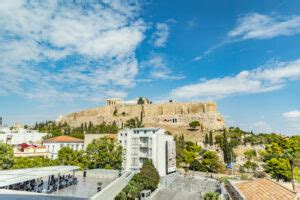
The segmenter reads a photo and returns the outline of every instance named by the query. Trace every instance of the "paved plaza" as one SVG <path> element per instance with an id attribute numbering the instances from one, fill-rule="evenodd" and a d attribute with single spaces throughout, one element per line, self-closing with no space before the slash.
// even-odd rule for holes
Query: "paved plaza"
<path id="1" fill-rule="evenodd" d="M 77 185 L 73 185 L 62 189 L 52 193 L 53 195 L 64 196 L 70 196 L 74 197 L 87 198 L 91 197 L 95 194 L 97 193 L 97 184 L 98 182 L 102 182 L 102 188 L 105 188 L 109 183 L 113 181 L 113 179 L 95 178 L 90 177 L 84 178 L 79 176 Z"/>
<path id="2" fill-rule="evenodd" d="M 216 191 L 219 187 L 218 184 L 216 180 L 204 177 L 200 177 L 188 178 L 180 176 L 179 176 L 175 178 L 174 182 L 167 187 L 161 189 L 152 199 L 154 200 L 158 200 L 162 199 L 167 200 L 180 200 L 187 199 L 192 200 L 196 199 L 199 200 L 205 193 L 210 192 Z"/>

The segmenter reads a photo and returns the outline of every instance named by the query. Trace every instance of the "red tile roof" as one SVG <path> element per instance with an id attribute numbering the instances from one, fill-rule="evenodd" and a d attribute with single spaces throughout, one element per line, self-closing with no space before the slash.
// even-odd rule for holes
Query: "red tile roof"
<path id="1" fill-rule="evenodd" d="M 51 138 L 48 139 L 43 141 L 43 143 L 83 143 L 83 140 L 73 137 L 69 136 L 65 136 L 65 135 L 63 136 L 59 136 Z"/>
<path id="2" fill-rule="evenodd" d="M 241 194 L 242 192 L 247 199 L 248 200 L 293 200 L 297 197 L 297 193 L 269 179 L 257 179 L 251 181 L 241 182 L 234 185 L 240 190 Z"/>

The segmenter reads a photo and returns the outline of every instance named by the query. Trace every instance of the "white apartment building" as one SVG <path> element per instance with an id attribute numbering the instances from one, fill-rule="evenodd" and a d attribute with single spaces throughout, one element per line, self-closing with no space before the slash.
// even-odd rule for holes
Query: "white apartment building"
<path id="1" fill-rule="evenodd" d="M 41 142 L 43 137 L 47 135 L 47 133 L 41 133 L 35 130 L 31 130 L 25 129 L 20 127 L 10 128 L 6 126 L 0 126 L 0 141 L 1 143 L 5 143 L 11 145 L 16 145 L 24 143 L 32 144 L 39 143 Z"/>
<path id="2" fill-rule="evenodd" d="M 172 173 L 176 171 L 176 154 L 175 141 L 173 140 L 173 136 L 166 134 L 164 129 L 156 128 L 136 128 L 134 129 L 124 129 L 118 133 L 118 139 L 120 143 L 124 149 L 124 153 L 123 168 L 126 170 L 139 170 L 143 164 L 146 160 L 151 159 L 154 165 L 158 171 L 160 176 L 164 176 L 168 174 Z"/>
<path id="3" fill-rule="evenodd" d="M 56 159 L 58 155 L 59 150 L 63 147 L 69 147 L 76 151 L 85 149 L 84 148 L 84 141 L 80 139 L 63 135 L 65 136 L 59 136 L 48 139 L 43 141 L 43 145 L 46 146 L 47 150 L 47 151 L 49 154 L 49 158 L 52 159 Z"/>

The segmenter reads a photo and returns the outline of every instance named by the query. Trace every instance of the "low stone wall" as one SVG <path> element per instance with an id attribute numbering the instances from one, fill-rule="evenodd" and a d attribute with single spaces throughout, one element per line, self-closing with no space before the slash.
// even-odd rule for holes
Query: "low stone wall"
<path id="1" fill-rule="evenodd" d="M 247 200 L 247 199 L 239 190 L 234 184 L 233 182 L 229 180 L 229 182 L 227 186 L 226 185 L 227 190 L 230 195 L 231 199 L 236 200 Z"/>
<path id="2" fill-rule="evenodd" d="M 114 199 L 123 189 L 129 182 L 132 178 L 134 176 L 135 172 L 125 172 L 122 176 L 116 179 L 108 185 L 101 191 L 97 193 L 91 198 L 89 199 L 94 200 L 114 200 Z"/>

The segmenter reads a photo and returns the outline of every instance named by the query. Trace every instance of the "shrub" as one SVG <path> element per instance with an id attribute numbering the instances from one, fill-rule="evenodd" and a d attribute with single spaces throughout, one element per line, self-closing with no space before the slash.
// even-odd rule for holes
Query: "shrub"
<path id="1" fill-rule="evenodd" d="M 190 170 L 200 171 L 203 172 L 207 172 L 208 170 L 206 166 L 201 163 L 197 160 L 196 159 L 194 160 L 190 163 L 190 168 L 189 166 Z"/>
<path id="2" fill-rule="evenodd" d="M 219 200 L 219 194 L 215 192 L 209 192 L 204 195 L 204 200 Z"/>

